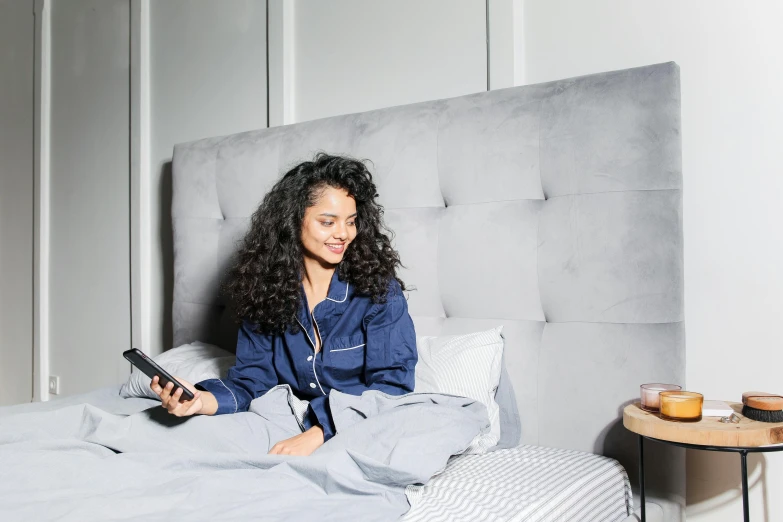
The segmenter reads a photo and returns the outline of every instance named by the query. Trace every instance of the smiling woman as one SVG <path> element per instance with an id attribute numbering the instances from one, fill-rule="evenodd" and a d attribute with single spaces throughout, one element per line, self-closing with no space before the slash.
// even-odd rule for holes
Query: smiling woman
<path id="1" fill-rule="evenodd" d="M 397 276 L 400 258 L 391 245 L 390 231 L 385 227 L 372 176 L 363 162 L 350 158 L 322 154 L 293 168 L 270 190 L 254 214 L 225 289 L 235 303 L 240 326 L 236 351 L 236 364 L 225 379 L 210 379 L 193 386 L 180 378 L 176 379 L 196 392 L 192 401 L 179 402 L 181 390 L 171 394 L 171 387 L 161 388 L 155 380 L 150 384 L 170 413 L 179 416 L 232 413 L 247 410 L 251 401 L 279 384 L 288 384 L 297 396 L 310 401 L 303 433 L 272 445 L 270 453 L 308 455 L 336 433 L 327 396 L 332 389 L 355 395 L 374 389 L 396 396 L 413 391 L 417 355 L 413 323 L 408 312 L 403 283 Z"/>
<path id="2" fill-rule="evenodd" d="M 382 217 L 383 209 L 377 201 L 376 187 L 364 163 L 350 158 L 320 154 L 313 159 L 295 166 L 269 191 L 251 219 L 250 229 L 245 237 L 226 289 L 236 306 L 238 316 L 258 325 L 261 331 L 279 334 L 298 326 L 294 320 L 301 286 L 310 269 L 316 266 L 310 261 L 317 261 L 325 268 L 338 271 L 340 279 L 356 287 L 358 293 L 371 297 L 376 302 L 383 301 L 390 281 L 395 280 L 404 291 L 404 284 L 395 276 L 400 263 L 399 255 L 391 246 L 390 232 L 384 226 Z M 335 227 L 338 235 L 349 233 L 348 228 L 354 228 L 353 239 L 343 247 L 343 252 L 333 251 L 326 245 L 331 242 L 334 246 L 345 242 L 333 236 Z"/>
<path id="3" fill-rule="evenodd" d="M 341 262 L 345 250 L 356 236 L 356 220 L 357 216 L 355 199 L 344 189 L 327 186 L 321 189 L 314 205 L 307 208 L 302 225 L 302 241 L 305 263 L 316 263 L 321 266 L 328 268 Z"/>

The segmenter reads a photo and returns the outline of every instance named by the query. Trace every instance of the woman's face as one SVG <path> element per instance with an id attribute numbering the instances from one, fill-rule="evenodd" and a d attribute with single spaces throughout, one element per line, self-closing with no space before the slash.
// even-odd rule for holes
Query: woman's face
<path id="1" fill-rule="evenodd" d="M 355 221 L 357 216 L 356 203 L 346 190 L 327 186 L 322 192 L 315 205 L 307 208 L 303 219 L 301 239 L 305 256 L 318 261 L 325 265 L 336 265 L 342 260 L 346 250 L 357 234 Z"/>

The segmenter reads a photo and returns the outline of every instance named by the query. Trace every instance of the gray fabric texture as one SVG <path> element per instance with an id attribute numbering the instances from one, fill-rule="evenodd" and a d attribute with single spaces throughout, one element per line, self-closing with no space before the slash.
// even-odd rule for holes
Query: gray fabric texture
<path id="1" fill-rule="evenodd" d="M 55 398 L 45 402 L 36 402 L 4 407 L 0 408 L 0 419 L 8 416 L 29 413 L 41 413 L 58 410 L 70 406 L 89 404 L 107 412 L 118 415 L 130 415 L 160 404 L 160 399 L 155 400 L 141 397 L 125 398 L 120 395 L 121 385 L 93 390 L 87 393 Z"/>
<path id="2" fill-rule="evenodd" d="M 81 398 L 103 401 L 109 409 L 122 409 L 125 414 L 115 414 L 89 404 L 55 400 L 49 409 L 18 409 L 0 418 L 0 460 L 4 467 L 0 479 L 0 521 L 23 521 L 196 520 L 336 521 L 355 520 L 381 521 L 396 520 L 410 508 L 404 491 L 409 484 L 424 483 L 445 468 L 449 457 L 465 450 L 477 436 L 490 430 L 485 406 L 468 399 L 435 394 L 410 394 L 396 398 L 372 390 L 359 397 L 332 391 L 330 402 L 338 434 L 308 457 L 266 455 L 274 443 L 301 433 L 300 423 L 290 405 L 291 391 L 287 386 L 279 386 L 251 403 L 250 411 L 231 415 L 205 416 L 177 419 L 147 399 L 129 399 L 108 403 L 103 393 Z"/>
<path id="3" fill-rule="evenodd" d="M 596 452 L 617 458 L 627 469 L 635 469 L 635 444 L 618 423 L 623 405 L 637 397 L 639 383 L 662 380 L 684 384 L 683 267 L 679 69 L 675 63 L 661 64 L 307 122 L 177 145 L 173 159 L 174 289 L 173 316 L 174 346 L 200 339 L 230 349 L 236 340 L 230 317 L 216 290 L 239 237 L 266 190 L 290 167 L 320 150 L 370 159 L 388 223 L 396 232 L 395 244 L 406 267 L 400 276 L 411 286 L 408 305 L 419 335 L 462 333 L 504 325 L 506 380 L 501 387 L 505 395 L 512 387 L 521 425 L 521 442 Z M 649 499 L 660 498 L 669 521 L 682 518 L 684 462 L 679 452 L 670 459 L 650 457 Z M 515 423 L 515 415 L 505 415 L 505 424 Z M 517 442 L 504 437 L 506 446 Z"/>

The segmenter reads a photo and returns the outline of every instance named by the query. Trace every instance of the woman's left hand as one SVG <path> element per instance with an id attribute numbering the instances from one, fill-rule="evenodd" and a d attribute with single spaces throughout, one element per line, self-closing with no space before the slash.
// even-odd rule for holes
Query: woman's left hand
<path id="1" fill-rule="evenodd" d="M 270 455 L 285 455 L 308 456 L 324 443 L 323 429 L 319 426 L 314 426 L 304 432 L 288 439 L 279 442 L 274 445 L 269 452 Z"/>

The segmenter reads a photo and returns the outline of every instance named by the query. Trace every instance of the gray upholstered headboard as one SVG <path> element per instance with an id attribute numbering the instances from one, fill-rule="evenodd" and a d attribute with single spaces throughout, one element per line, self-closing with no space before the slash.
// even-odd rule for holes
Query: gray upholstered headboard
<path id="1" fill-rule="evenodd" d="M 387 218 L 405 266 L 402 279 L 417 289 L 409 294 L 409 308 L 419 334 L 459 333 L 504 324 L 506 362 L 522 421 L 522 442 L 597 452 L 618 457 L 633 473 L 633 443 L 617 424 L 622 405 L 638 395 L 638 385 L 646 381 L 683 382 L 685 373 L 679 68 L 669 63 L 337 117 L 183 144 L 175 147 L 173 212 L 175 255 L 173 319 L 175 345 L 199 339 L 231 347 L 235 332 L 217 293 L 218 283 L 248 220 L 266 191 L 286 169 L 320 150 L 370 159 Z"/>

